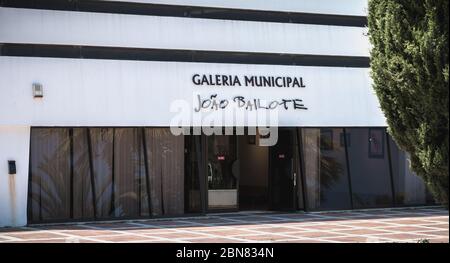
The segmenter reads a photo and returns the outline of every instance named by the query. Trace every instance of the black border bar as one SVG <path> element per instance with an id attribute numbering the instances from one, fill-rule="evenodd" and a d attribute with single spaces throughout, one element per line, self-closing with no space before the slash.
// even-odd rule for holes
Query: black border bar
<path id="1" fill-rule="evenodd" d="M 363 27 L 367 26 L 367 17 L 363 16 L 323 14 L 293 12 L 269 11 L 227 8 L 205 7 L 141 3 L 91 0 L 0 0 L 0 6 L 7 7 L 40 9 L 70 11 L 109 13 L 121 14 L 142 15 L 180 17 L 231 20 L 268 22 L 291 23 L 327 25 L 340 26 Z"/>
<path id="2" fill-rule="evenodd" d="M 191 50 L 158 49 L 138 48 L 110 47 L 86 46 L 60 45 L 32 44 L 0 43 L 0 56 L 36 57 L 69 58 L 88 59 L 136 60 L 143 61 L 162 61 L 185 62 L 214 63 L 249 64 L 308 66 L 341 67 L 345 67 L 368 68 L 370 64 L 370 57 L 350 56 L 312 55 L 245 52 L 211 51 Z"/>

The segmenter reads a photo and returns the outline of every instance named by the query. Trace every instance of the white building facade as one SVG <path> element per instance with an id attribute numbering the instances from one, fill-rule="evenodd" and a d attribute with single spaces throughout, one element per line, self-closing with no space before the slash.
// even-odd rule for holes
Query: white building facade
<path id="1" fill-rule="evenodd" d="M 298 210 L 311 211 L 429 204 L 428 194 L 420 179 L 410 172 L 406 156 L 386 132 L 386 122 L 371 84 L 369 61 L 370 46 L 366 26 L 366 0 L 274 1 L 196 1 L 186 0 L 70 1 L 62 0 L 38 4 L 28 1 L 0 1 L 0 226 L 19 226 L 34 223 L 152 217 L 252 209 Z M 193 134 L 195 127 L 229 127 L 230 134 Z M 262 127 L 279 127 L 268 135 L 277 135 L 275 144 L 263 145 Z M 168 128 L 179 125 L 192 133 L 177 136 Z M 244 134 L 235 134 L 241 127 Z"/>

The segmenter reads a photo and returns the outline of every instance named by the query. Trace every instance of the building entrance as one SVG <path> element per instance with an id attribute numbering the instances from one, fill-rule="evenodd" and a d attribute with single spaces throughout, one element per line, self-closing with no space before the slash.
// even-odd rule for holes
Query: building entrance
<path id="1" fill-rule="evenodd" d="M 295 129 L 280 129 L 277 144 L 273 146 L 261 146 L 260 142 L 261 138 L 257 135 L 213 135 L 207 137 L 208 154 L 207 173 L 207 183 L 208 211 L 227 210 L 279 210 L 285 211 L 298 209 L 297 185 L 299 165 L 298 150 L 296 144 Z"/>
<path id="2" fill-rule="evenodd" d="M 395 205 L 427 204 L 432 202 L 423 182 L 408 169 L 406 155 L 398 149 L 384 128 L 278 128 L 276 145 L 268 147 L 262 146 L 260 135 L 195 135 L 177 136 L 172 134 L 169 128 L 141 127 L 60 127 L 56 128 L 34 127 L 31 129 L 28 198 L 28 223 L 36 223 L 143 218 L 206 213 L 215 211 L 266 210 L 285 211 L 304 210 L 308 211 L 389 207 Z"/>

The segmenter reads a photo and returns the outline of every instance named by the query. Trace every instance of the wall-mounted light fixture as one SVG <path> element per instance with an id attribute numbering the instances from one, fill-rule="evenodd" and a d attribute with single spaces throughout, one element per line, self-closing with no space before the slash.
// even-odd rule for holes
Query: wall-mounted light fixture
<path id="1" fill-rule="evenodd" d="M 11 175 L 16 174 L 16 164 L 15 160 L 8 160 L 8 173 Z"/>
<path id="2" fill-rule="evenodd" d="M 41 84 L 39 83 L 34 83 L 32 84 L 33 96 L 35 98 L 42 98 L 43 96 L 43 88 Z"/>

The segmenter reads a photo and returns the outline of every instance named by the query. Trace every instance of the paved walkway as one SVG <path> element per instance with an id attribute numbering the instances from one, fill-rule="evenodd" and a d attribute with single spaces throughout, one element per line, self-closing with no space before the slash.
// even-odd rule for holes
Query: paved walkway
<path id="1" fill-rule="evenodd" d="M 38 226 L 15 228 L 0 228 L 0 242 L 120 242 L 204 242 L 208 243 L 219 242 L 292 242 L 306 243 L 315 242 L 421 242 L 426 240 L 430 242 L 449 242 L 449 216 L 448 211 L 440 208 L 415 208 L 413 209 L 371 210 L 345 212 L 295 213 L 246 212 L 222 214 L 213 214 L 203 217 L 197 217 L 157 220 L 135 220 L 122 222 L 86 223 Z"/>

